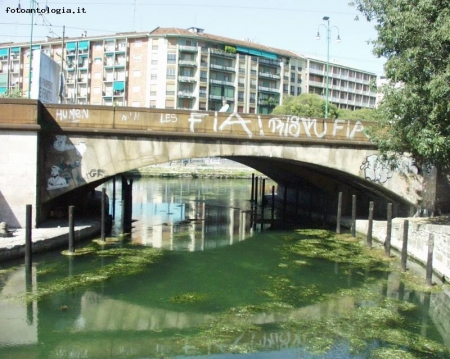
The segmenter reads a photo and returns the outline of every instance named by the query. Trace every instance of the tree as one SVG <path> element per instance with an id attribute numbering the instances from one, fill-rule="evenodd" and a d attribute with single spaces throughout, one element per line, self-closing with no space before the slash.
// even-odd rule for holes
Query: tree
<path id="1" fill-rule="evenodd" d="M 374 109 L 361 109 L 357 110 L 343 109 L 339 109 L 338 112 L 338 118 L 348 120 L 357 120 L 374 121 L 378 121 L 378 111 Z"/>
<path id="2" fill-rule="evenodd" d="M 374 21 L 378 36 L 373 42 L 375 55 L 386 58 L 385 71 L 389 82 L 383 89 L 384 97 L 379 108 L 381 119 L 379 128 L 371 128 L 371 135 L 383 154 L 400 154 L 408 151 L 417 161 L 448 165 L 450 158 L 450 2 L 446 0 L 357 0 L 350 3 L 363 13 L 368 21 Z"/>
<path id="3" fill-rule="evenodd" d="M 324 118 L 325 100 L 319 96 L 315 94 L 302 94 L 298 96 L 290 96 L 285 98 L 282 105 L 278 106 L 273 109 L 272 114 L 281 115 L 292 115 L 315 118 Z M 329 104 L 328 114 L 330 118 L 338 118 L 338 109 L 334 104 Z"/>
<path id="4" fill-rule="evenodd" d="M 17 90 L 9 90 L 5 93 L 6 94 L 0 95 L 0 97 L 5 98 L 21 98 L 23 97 L 21 92 L 18 88 Z"/>

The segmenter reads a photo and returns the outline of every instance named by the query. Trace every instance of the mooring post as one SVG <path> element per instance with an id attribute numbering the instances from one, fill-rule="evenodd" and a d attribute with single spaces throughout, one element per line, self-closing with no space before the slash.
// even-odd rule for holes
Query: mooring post
<path id="1" fill-rule="evenodd" d="M 112 186 L 113 184 L 112 193 L 112 219 L 114 222 L 115 216 L 115 206 L 116 188 L 116 176 L 113 176 L 112 181 L 113 181 Z"/>
<path id="2" fill-rule="evenodd" d="M 255 180 L 255 194 L 254 196 L 255 206 L 259 205 L 258 204 L 258 183 L 259 177 L 256 177 Z"/>
<path id="3" fill-rule="evenodd" d="M 69 212 L 69 238 L 68 249 L 70 253 L 74 253 L 74 208 L 76 207 L 72 206 L 69 206 L 68 210 Z"/>
<path id="4" fill-rule="evenodd" d="M 341 225 L 342 207 L 342 192 L 339 192 L 338 197 L 338 203 L 337 214 L 336 233 L 339 234 L 341 233 Z"/>
<path id="5" fill-rule="evenodd" d="M 32 259 L 32 206 L 30 205 L 26 205 L 26 219 L 25 226 L 26 224 L 25 241 L 25 264 L 27 268 L 27 270 L 31 271 Z"/>
<path id="6" fill-rule="evenodd" d="M 271 216 L 272 220 L 274 219 L 274 215 L 275 201 L 275 187 L 276 186 L 272 185 L 272 195 L 271 212 Z"/>
<path id="7" fill-rule="evenodd" d="M 252 203 L 254 199 L 254 189 L 255 175 L 256 174 L 252 173 L 251 191 L 251 197 L 250 202 Z"/>
<path id="8" fill-rule="evenodd" d="M 404 273 L 407 269 L 407 252 L 408 240 L 409 222 L 408 220 L 404 220 L 403 229 L 403 238 L 401 254 L 401 269 Z"/>
<path id="9" fill-rule="evenodd" d="M 368 226 L 367 235 L 367 246 L 370 248 L 372 248 L 372 241 L 373 223 L 373 218 L 374 202 L 370 200 L 369 205 Z"/>
<path id="10" fill-rule="evenodd" d="M 122 207 L 121 216 L 121 225 L 122 235 L 126 233 L 125 228 L 125 205 L 126 205 L 124 200 L 122 200 L 121 203 L 121 209 Z"/>
<path id="11" fill-rule="evenodd" d="M 106 188 L 102 188 L 101 205 L 101 240 L 104 241 L 105 241 L 106 235 L 105 237 L 106 219 Z"/>
<path id="12" fill-rule="evenodd" d="M 352 237 L 356 237 L 356 195 L 352 195 L 352 210 L 351 229 L 351 233 Z"/>
<path id="13" fill-rule="evenodd" d="M 429 234 L 428 245 L 428 254 L 426 268 L 426 284 L 431 287 L 432 283 L 433 265 L 433 261 L 434 241 L 434 237 L 432 233 Z"/>
<path id="14" fill-rule="evenodd" d="M 385 256 L 390 257 L 391 238 L 392 230 L 392 220 L 393 212 L 392 203 L 388 203 L 387 208 L 387 229 L 385 245 Z"/>
<path id="15" fill-rule="evenodd" d="M 264 178 L 262 179 L 261 196 L 261 205 L 264 206 L 265 202 L 265 183 L 266 179 Z"/>
<path id="16" fill-rule="evenodd" d="M 121 203 L 122 207 L 121 218 L 121 224 L 122 234 L 128 233 L 127 232 L 127 217 L 128 197 L 128 184 L 125 176 L 123 174 L 121 178 L 122 184 L 122 199 Z"/>
<path id="17" fill-rule="evenodd" d="M 129 196 L 128 203 L 128 215 L 127 222 L 128 232 L 131 233 L 132 227 L 132 207 L 133 203 L 132 199 L 133 193 L 133 179 L 128 180 L 130 181 L 128 189 L 128 198 Z"/>

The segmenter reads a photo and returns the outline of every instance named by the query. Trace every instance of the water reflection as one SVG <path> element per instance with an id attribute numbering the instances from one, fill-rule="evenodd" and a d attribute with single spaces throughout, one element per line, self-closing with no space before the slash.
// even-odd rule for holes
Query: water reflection
<path id="1" fill-rule="evenodd" d="M 141 179 L 134 182 L 134 186 L 136 194 L 133 199 L 133 222 L 132 237 L 133 241 L 140 244 L 170 250 L 179 250 L 196 251 L 230 245 L 252 236 L 254 231 L 257 217 L 260 225 L 257 230 L 262 230 L 268 226 L 268 221 L 261 221 L 266 215 L 262 208 L 255 214 L 256 209 L 250 202 L 250 182 L 243 180 L 222 180 L 216 181 L 197 179 L 183 179 L 157 180 Z M 119 212 L 115 219 L 113 233 L 121 233 Z M 112 183 L 107 186 L 112 203 Z M 116 198 L 116 208 L 120 209 L 120 201 Z M 116 181 L 116 185 L 120 193 L 120 182 Z"/>

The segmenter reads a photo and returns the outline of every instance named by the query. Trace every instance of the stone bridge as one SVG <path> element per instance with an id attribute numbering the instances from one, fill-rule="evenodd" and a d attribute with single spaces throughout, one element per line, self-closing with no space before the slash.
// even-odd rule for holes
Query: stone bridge
<path id="1" fill-rule="evenodd" d="M 380 160 L 376 148 L 365 134 L 363 129 L 371 123 L 352 121 L 264 115 L 159 109 L 51 104 L 44 105 L 32 100 L 0 99 L 0 166 L 2 173 L 0 184 L 0 220 L 8 223 L 11 228 L 24 226 L 26 204 L 32 204 L 36 209 L 34 216 L 35 225 L 46 219 L 53 206 L 65 204 L 75 200 L 113 176 L 141 167 L 176 160 L 203 157 L 223 157 L 245 164 L 263 173 L 278 183 L 278 192 L 283 191 L 286 200 L 316 212 L 334 213 L 338 191 L 344 194 L 344 214 L 349 212 L 352 194 L 358 195 L 358 214 L 365 215 L 369 201 L 375 201 L 380 215 L 385 212 L 386 202 L 393 202 L 395 215 L 408 215 L 420 208 L 434 209 L 436 202 L 437 177 L 435 168 L 422 169 L 417 167 L 413 159 L 405 155 L 399 167 L 392 169 Z M 448 206 L 448 191 L 446 197 L 441 197 L 441 203 Z"/>

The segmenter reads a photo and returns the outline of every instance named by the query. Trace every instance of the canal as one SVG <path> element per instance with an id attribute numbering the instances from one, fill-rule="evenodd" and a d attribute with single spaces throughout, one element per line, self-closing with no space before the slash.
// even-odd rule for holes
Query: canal
<path id="1" fill-rule="evenodd" d="M 387 259 L 375 248 L 370 253 L 356 240 L 346 234 L 338 237 L 331 231 L 299 219 L 293 229 L 270 224 L 276 220 L 286 222 L 275 213 L 272 217 L 270 201 L 263 214 L 265 221 L 261 221 L 261 208 L 254 214 L 250 199 L 251 180 L 242 180 L 190 178 L 154 179 L 139 178 L 133 182 L 133 227 L 131 237 L 120 237 L 121 200 L 116 198 L 113 234 L 103 242 L 96 239 L 78 247 L 76 256 L 65 256 L 56 251 L 35 257 L 31 276 L 19 262 L 0 263 L 0 358 L 244 358 L 450 358 L 450 297 L 443 286 L 425 287 L 424 279 L 413 270 L 401 274 L 398 258 Z M 107 183 L 107 192 L 112 199 L 112 183 Z M 267 194 L 271 193 L 272 182 L 266 182 Z M 121 190 L 117 181 L 117 194 Z"/>

